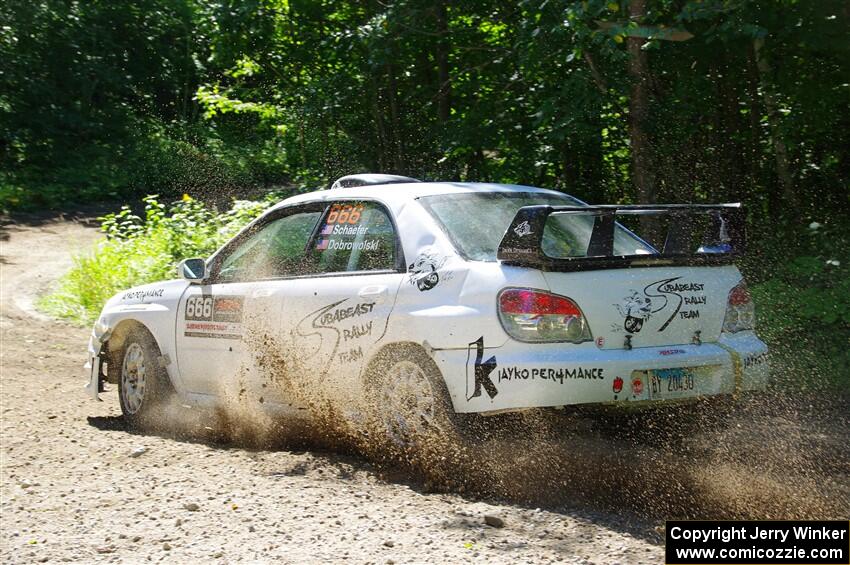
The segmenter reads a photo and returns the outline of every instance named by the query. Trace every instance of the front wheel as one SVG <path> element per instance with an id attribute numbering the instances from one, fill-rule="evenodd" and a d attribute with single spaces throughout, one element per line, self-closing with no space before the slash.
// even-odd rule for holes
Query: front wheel
<path id="1" fill-rule="evenodd" d="M 124 417 L 131 428 L 139 428 L 155 424 L 162 409 L 173 391 L 166 372 L 159 364 L 159 350 L 152 336 L 144 330 L 137 329 L 130 332 L 117 356 L 115 366 L 119 372 L 118 379 L 119 402 Z"/>

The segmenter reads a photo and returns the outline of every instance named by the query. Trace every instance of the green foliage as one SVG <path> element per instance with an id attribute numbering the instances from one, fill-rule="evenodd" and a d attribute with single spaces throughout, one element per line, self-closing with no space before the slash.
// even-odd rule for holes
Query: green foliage
<path id="1" fill-rule="evenodd" d="M 95 319 L 108 298 L 120 290 L 145 283 L 174 278 L 176 263 L 187 257 L 206 257 L 271 204 L 272 198 L 261 201 L 235 201 L 231 210 L 220 213 L 185 194 L 183 199 L 168 205 L 151 196 L 144 198 L 144 216 L 135 215 L 126 205 L 120 212 L 102 217 L 102 229 L 106 236 L 92 251 L 75 257 L 74 267 L 61 280 L 57 291 L 43 300 L 41 306 L 50 313 L 81 322 L 89 322 Z"/>
<path id="2" fill-rule="evenodd" d="M 679 201 L 742 200 L 774 220 L 815 204 L 848 214 L 850 162 L 848 13 L 844 1 L 792 2 L 784 0 L 647 0 L 643 17 L 630 17 L 633 2 L 604 0 L 436 1 L 357 2 L 250 0 L 236 3 L 213 0 L 141 0 L 129 6 L 119 3 L 8 0 L 0 5 L 0 161 L 0 209 L 37 208 L 96 198 L 122 198 L 154 192 L 164 195 L 234 196 L 261 185 L 297 181 L 324 184 L 341 175 L 368 170 L 430 178 L 515 182 L 560 188 L 592 202 L 624 202 L 638 199 L 633 151 L 635 84 L 645 85 L 648 120 L 639 136 L 650 149 L 651 199 Z M 648 61 L 642 76 L 633 73 L 635 37 Z"/>
<path id="3" fill-rule="evenodd" d="M 243 118 L 237 127 L 203 121 L 194 95 L 204 79 L 218 71 L 209 67 L 211 16 L 206 3 L 194 0 L 142 0 L 129 5 L 122 3 L 9 0 L 0 4 L 0 76 L 0 211 L 29 210 L 63 207 L 86 201 L 124 198 L 156 192 L 173 197 L 185 192 L 220 198 L 287 178 L 282 158 L 286 154 L 273 131 L 257 131 L 253 120 Z M 241 77 L 251 70 L 246 61 Z"/>
<path id="4" fill-rule="evenodd" d="M 795 249 L 786 242 L 774 242 L 777 253 L 784 253 L 786 260 L 777 262 L 763 281 L 753 286 L 752 293 L 757 306 L 758 332 L 771 348 L 775 375 L 789 387 L 819 387 L 838 386 L 846 389 L 850 388 L 850 279 L 850 239 L 843 225 L 822 226 L 815 222 L 797 239 L 799 247 Z"/>

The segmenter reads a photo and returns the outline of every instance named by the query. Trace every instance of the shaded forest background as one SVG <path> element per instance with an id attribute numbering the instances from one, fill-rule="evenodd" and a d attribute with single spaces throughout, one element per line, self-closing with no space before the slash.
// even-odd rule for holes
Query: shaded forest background
<path id="1" fill-rule="evenodd" d="M 280 184 L 319 185 L 356 171 L 395 172 L 424 178 L 516 182 L 560 188 L 592 202 L 743 200 L 764 216 L 819 216 L 826 210 L 847 212 L 850 146 L 850 4 L 844 0 L 589 0 L 337 2 L 312 0 L 248 0 L 233 2 L 190 0 L 86 1 L 10 1 L 0 7 L 0 151 L 4 207 L 51 205 L 109 194 L 240 192 L 253 185 Z M 664 37 L 694 35 L 675 42 Z"/>
<path id="2" fill-rule="evenodd" d="M 268 189 L 313 190 L 344 174 L 367 171 L 397 173 L 425 179 L 513 182 L 561 189 L 592 203 L 743 201 L 748 208 L 752 254 L 743 269 L 756 288 L 762 328 L 774 343 L 801 342 L 814 359 L 828 356 L 850 383 L 850 251 L 850 4 L 845 0 L 404 0 L 395 1 L 259 0 L 140 0 L 132 1 L 8 0 L 0 4 L 0 210 L 55 208 L 103 199 L 133 201 L 154 192 L 166 200 L 183 194 L 221 204 L 231 197 L 255 197 Z"/>

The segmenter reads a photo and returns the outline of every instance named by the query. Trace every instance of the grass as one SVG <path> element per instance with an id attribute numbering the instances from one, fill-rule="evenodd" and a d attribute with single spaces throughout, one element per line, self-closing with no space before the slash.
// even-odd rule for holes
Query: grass
<path id="1" fill-rule="evenodd" d="M 207 257 L 272 203 L 272 198 L 261 201 L 235 201 L 231 209 L 220 213 L 185 194 L 182 200 L 169 204 L 161 203 L 155 195 L 144 198 L 145 206 L 144 217 L 136 216 L 126 205 L 120 212 L 102 217 L 102 229 L 107 237 L 91 250 L 76 256 L 71 270 L 61 278 L 56 291 L 40 299 L 38 306 L 49 314 L 83 324 L 94 322 L 107 299 L 121 290 L 141 284 L 174 278 L 176 264 L 186 257 Z"/>

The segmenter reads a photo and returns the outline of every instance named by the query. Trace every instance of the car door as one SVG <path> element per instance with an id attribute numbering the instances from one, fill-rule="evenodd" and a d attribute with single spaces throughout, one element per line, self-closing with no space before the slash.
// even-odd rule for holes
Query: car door
<path id="1" fill-rule="evenodd" d="M 240 395 L 266 388 L 257 368 L 256 355 L 262 341 L 278 335 L 282 324 L 281 318 L 288 279 L 304 275 L 306 246 L 326 206 L 321 203 L 272 212 L 225 246 L 210 262 L 209 284 L 190 285 L 181 298 L 177 314 L 177 361 L 182 383 L 188 392 L 206 395 Z M 272 401 L 282 399 L 271 388 L 266 397 Z"/>
<path id="2" fill-rule="evenodd" d="M 284 301 L 283 332 L 288 338 L 290 351 L 294 353 L 291 365 L 293 377 L 289 385 L 307 404 L 351 398 L 359 384 L 359 375 L 371 354 L 383 345 L 390 315 L 405 272 L 404 259 L 395 226 L 390 213 L 383 205 L 372 201 L 340 201 L 330 202 L 308 247 L 307 254 L 310 273 L 291 282 Z"/>

